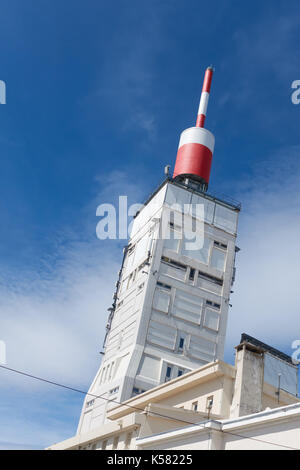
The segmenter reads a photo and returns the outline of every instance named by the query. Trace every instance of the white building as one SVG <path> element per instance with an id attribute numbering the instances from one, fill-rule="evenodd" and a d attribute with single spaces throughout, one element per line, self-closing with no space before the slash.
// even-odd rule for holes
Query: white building
<path id="1" fill-rule="evenodd" d="M 297 396 L 297 371 L 287 356 L 245 335 L 238 347 L 235 367 L 222 363 L 231 288 L 235 275 L 235 264 L 237 225 L 240 206 L 235 202 L 212 196 L 207 193 L 211 161 L 214 147 L 214 136 L 203 127 L 205 118 L 213 70 L 210 66 L 206 72 L 196 126 L 185 130 L 181 135 L 173 178 L 168 178 L 147 201 L 134 220 L 128 245 L 125 250 L 116 290 L 108 321 L 103 360 L 85 399 L 76 436 L 54 446 L 50 449 L 167 449 L 236 448 L 243 446 L 262 445 L 274 431 L 274 422 L 283 423 L 283 440 L 292 439 L 294 447 L 299 436 L 299 408 Z M 246 438 L 247 432 L 267 437 L 258 441 Z M 243 432 L 245 439 L 235 437 Z"/>
<path id="2" fill-rule="evenodd" d="M 88 450 L 122 450 L 127 449 L 176 450 L 271 449 L 300 449 L 300 403 L 297 397 L 297 368 L 291 362 L 289 357 L 244 334 L 237 349 L 235 367 L 218 360 L 162 384 L 111 408 L 107 415 L 107 422 L 103 425 L 50 447 L 54 450 L 75 449 Z"/>
<path id="3" fill-rule="evenodd" d="M 116 401 L 121 402 L 208 363 L 223 357 L 230 291 L 234 272 L 235 246 L 239 206 L 210 196 L 183 182 L 166 180 L 135 218 L 128 246 L 125 252 L 117 290 L 115 306 L 111 310 L 103 360 L 84 403 L 78 431 L 81 435 L 105 422 L 106 413 Z M 183 224 L 197 220 L 195 211 L 198 204 L 203 217 L 199 221 L 202 232 L 196 231 L 203 248 L 196 249 L 187 237 L 191 234 L 184 229 Z M 100 396 L 113 402 L 91 397 L 91 395 Z M 184 206 L 189 212 L 183 217 Z"/>

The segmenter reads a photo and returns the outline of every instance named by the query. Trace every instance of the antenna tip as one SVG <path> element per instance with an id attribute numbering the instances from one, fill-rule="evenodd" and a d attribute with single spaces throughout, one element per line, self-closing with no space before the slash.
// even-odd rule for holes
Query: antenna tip
<path id="1" fill-rule="evenodd" d="M 212 70 L 214 73 L 215 69 L 213 66 L 214 65 L 209 65 L 211 66 L 207 67 L 208 70 Z"/>

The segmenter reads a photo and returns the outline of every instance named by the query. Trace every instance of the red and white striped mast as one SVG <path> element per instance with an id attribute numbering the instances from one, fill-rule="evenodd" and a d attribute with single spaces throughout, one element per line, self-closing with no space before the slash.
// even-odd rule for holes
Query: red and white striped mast
<path id="1" fill-rule="evenodd" d="M 213 73 L 213 67 L 211 66 L 206 69 L 204 79 L 201 96 L 199 106 L 196 124 L 196 127 L 204 127 L 205 120 L 208 104 L 211 85 Z"/>
<path id="2" fill-rule="evenodd" d="M 182 180 L 188 178 L 199 182 L 204 190 L 207 190 L 209 179 L 215 140 L 213 134 L 204 127 L 208 104 L 213 72 L 213 66 L 206 68 L 196 123 L 195 127 L 189 128 L 182 132 L 180 139 L 173 178 Z"/>

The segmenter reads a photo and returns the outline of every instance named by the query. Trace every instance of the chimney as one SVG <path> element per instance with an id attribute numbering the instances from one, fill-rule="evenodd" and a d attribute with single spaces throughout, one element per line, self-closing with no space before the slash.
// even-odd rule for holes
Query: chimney
<path id="1" fill-rule="evenodd" d="M 258 346 L 252 344 L 243 339 L 240 344 L 236 347 L 236 357 L 235 361 L 236 373 L 232 403 L 229 417 L 234 418 L 262 411 L 262 402 L 264 371 L 264 350 Z"/>

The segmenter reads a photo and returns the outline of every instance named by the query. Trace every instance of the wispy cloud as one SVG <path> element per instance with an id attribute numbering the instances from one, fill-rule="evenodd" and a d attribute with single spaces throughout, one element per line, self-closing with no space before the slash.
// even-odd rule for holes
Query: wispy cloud
<path id="1" fill-rule="evenodd" d="M 101 185 L 88 205 L 82 211 L 76 232 L 67 225 L 52 240 L 56 252 L 43 255 L 38 272 L 34 263 L 17 272 L 6 267 L 0 278 L 0 307 L 1 319 L 0 338 L 7 344 L 7 366 L 68 385 L 87 390 L 99 366 L 108 308 L 111 303 L 121 259 L 122 246 L 127 241 L 107 240 L 101 241 L 96 238 L 96 209 L 99 204 L 106 203 L 118 204 L 118 195 L 128 195 L 130 205 L 143 199 L 145 190 L 135 183 L 130 182 L 127 175 L 120 172 L 114 172 L 103 178 L 95 178 Z M 68 437 L 75 433 L 83 398 L 37 381 L 0 369 L 0 388 L 2 397 L 0 431 L 0 448 L 40 448 Z"/>
<path id="2" fill-rule="evenodd" d="M 300 166 L 299 161 L 300 147 L 283 148 L 259 165 L 250 180 L 243 182 L 244 188 L 239 194 L 244 206 L 240 216 L 240 222 L 238 244 L 242 249 L 237 256 L 237 277 L 232 298 L 233 307 L 230 311 L 227 338 L 227 354 L 231 354 L 231 348 L 239 342 L 241 332 L 252 334 L 260 339 L 291 353 L 291 342 L 300 337 L 299 320 L 299 276 L 300 254 L 299 244 L 300 224 Z"/>
<path id="3" fill-rule="evenodd" d="M 87 386 L 100 363 L 100 355 L 108 307 L 110 306 L 121 258 L 121 249 L 127 240 L 107 240 L 101 241 L 96 238 L 96 225 L 98 221 L 95 215 L 98 204 L 113 203 L 117 207 L 119 195 L 128 195 L 129 205 L 143 199 L 145 189 L 129 181 L 127 176 L 119 172 L 114 172 L 101 180 L 102 186 L 88 206 L 82 212 L 78 233 L 66 226 L 54 238 L 55 253 L 45 255 L 41 261 L 39 272 L 29 265 L 19 272 L 6 268 L 0 277 L 0 299 L 1 321 L 0 338 L 6 342 L 8 366 L 17 368 L 67 383 Z M 6 381 L 1 383 L 1 387 L 10 386 L 14 379 L 7 377 Z"/>
<path id="4" fill-rule="evenodd" d="M 113 31 L 110 40 L 110 52 L 102 61 L 97 85 L 87 98 L 86 103 L 94 102 L 99 103 L 105 108 L 108 118 L 117 123 L 118 129 L 124 132 L 133 131 L 138 132 L 142 131 L 144 139 L 139 141 L 143 146 L 147 144 L 146 140 L 150 142 L 156 137 L 157 125 L 158 100 L 154 98 L 156 62 L 163 46 L 165 35 L 164 31 L 162 10 L 160 4 L 160 15 L 156 15 L 152 5 L 145 5 L 143 17 L 135 18 L 129 11 L 125 13 L 126 19 L 115 35 Z M 120 43 L 120 36 L 124 37 Z"/>

